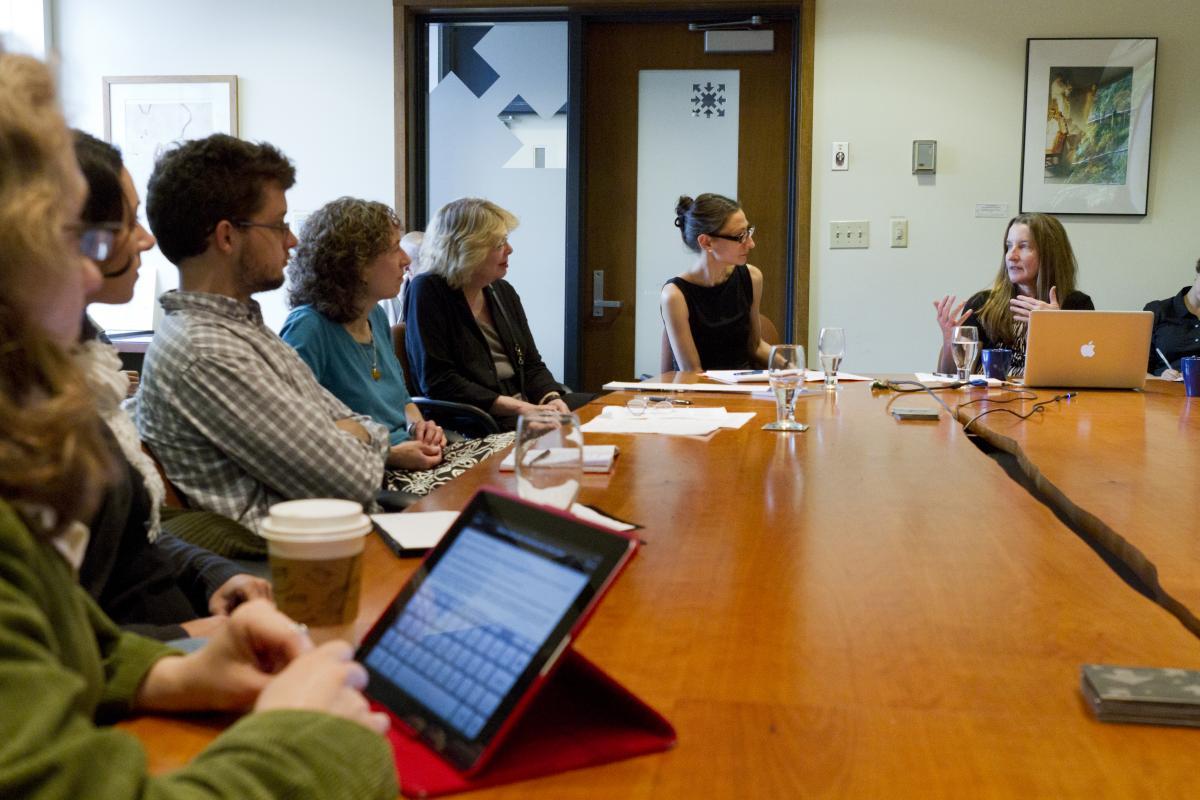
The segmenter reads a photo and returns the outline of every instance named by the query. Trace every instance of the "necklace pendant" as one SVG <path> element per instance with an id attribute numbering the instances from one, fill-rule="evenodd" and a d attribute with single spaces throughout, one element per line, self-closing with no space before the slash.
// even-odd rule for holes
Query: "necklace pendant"
<path id="1" fill-rule="evenodd" d="M 377 366 L 373 366 L 371 370 L 371 374 L 372 378 L 376 381 L 380 380 L 381 376 L 381 373 Z"/>

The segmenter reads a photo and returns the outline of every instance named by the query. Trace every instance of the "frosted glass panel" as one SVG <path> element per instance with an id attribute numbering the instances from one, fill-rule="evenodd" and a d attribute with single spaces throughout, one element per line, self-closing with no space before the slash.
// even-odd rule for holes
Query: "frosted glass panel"
<path id="1" fill-rule="evenodd" d="M 679 196 L 713 192 L 736 198 L 738 173 L 739 70 L 642 70 L 639 75 L 638 120 L 637 241 L 636 250 L 637 277 L 635 374 L 658 374 L 662 324 L 658 301 L 663 282 L 685 270 L 696 255 L 684 246 L 674 222 L 674 208 Z"/>
<path id="2" fill-rule="evenodd" d="M 555 378 L 563 378 L 566 200 L 567 23 L 563 22 L 429 25 L 431 89 L 428 98 L 428 206 L 430 215 L 448 201 L 465 196 L 484 197 L 514 212 L 522 224 L 508 239 L 514 249 L 507 278 L 521 296 L 537 346 Z"/>

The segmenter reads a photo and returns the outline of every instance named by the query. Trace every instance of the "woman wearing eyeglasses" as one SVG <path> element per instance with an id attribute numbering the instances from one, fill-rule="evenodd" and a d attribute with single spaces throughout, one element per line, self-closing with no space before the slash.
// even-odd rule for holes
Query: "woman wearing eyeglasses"
<path id="1" fill-rule="evenodd" d="M 142 449 L 134 423 L 121 407 L 129 384 L 115 349 L 86 316 L 74 359 L 86 381 L 92 401 L 107 427 L 118 470 L 89 526 L 91 533 L 79 572 L 80 582 L 113 620 L 131 630 L 165 641 L 210 635 L 227 621 L 234 607 L 246 600 L 272 597 L 269 582 L 246 573 L 230 561 L 163 532 L 159 517 L 166 490 L 154 464 Z M 154 246 L 154 238 L 138 220 L 139 197 L 119 152 L 111 145 L 78 130 L 74 136 L 75 154 L 89 188 L 82 214 L 81 250 L 98 266 L 101 278 L 97 289 L 87 295 L 87 302 L 121 306 L 132 299 L 143 252 Z M 225 527 L 237 523 L 192 510 L 176 517 L 170 525 Z"/>
<path id="2" fill-rule="evenodd" d="M 544 364 L 534 342 L 520 298 L 505 278 L 513 249 L 506 238 L 519 222 L 513 214 L 485 199 L 463 198 L 444 205 L 434 216 L 425 233 L 421 253 L 423 273 L 412 280 L 406 300 L 407 350 L 413 374 L 426 397 L 472 404 L 491 414 L 503 430 L 515 430 L 517 416 L 542 406 L 564 413 L 588 401 L 590 395 L 563 396 L 564 390 Z"/>
<path id="3" fill-rule="evenodd" d="M 694 198 L 682 195 L 677 203 L 675 223 L 686 247 L 697 255 L 690 268 L 664 285 L 660 297 L 660 307 L 676 368 L 690 372 L 718 369 L 739 369 L 765 366 L 771 346 L 762 340 L 759 319 L 763 280 L 761 270 L 745 262 L 754 246 L 754 227 L 749 225 L 745 213 L 736 201 L 718 194 L 706 193 Z"/>

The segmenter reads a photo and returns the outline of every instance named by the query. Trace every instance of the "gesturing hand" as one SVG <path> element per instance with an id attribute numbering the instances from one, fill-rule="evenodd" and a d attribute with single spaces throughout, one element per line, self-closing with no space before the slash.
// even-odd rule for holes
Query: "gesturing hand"
<path id="1" fill-rule="evenodd" d="M 948 295 L 939 300 L 932 301 L 937 313 L 937 321 L 942 331 L 944 340 L 949 341 L 953 328 L 961 325 L 972 316 L 973 310 L 963 311 L 966 301 L 956 304 L 957 298 L 952 295 Z"/>
<path id="2" fill-rule="evenodd" d="M 1057 298 L 1056 287 L 1050 287 L 1049 302 L 1043 302 L 1033 297 L 1025 295 L 1019 295 L 1010 301 L 1010 309 L 1015 320 L 1021 322 L 1027 323 L 1031 312 L 1035 310 L 1044 310 L 1048 309 L 1059 310 L 1060 306 Z"/>

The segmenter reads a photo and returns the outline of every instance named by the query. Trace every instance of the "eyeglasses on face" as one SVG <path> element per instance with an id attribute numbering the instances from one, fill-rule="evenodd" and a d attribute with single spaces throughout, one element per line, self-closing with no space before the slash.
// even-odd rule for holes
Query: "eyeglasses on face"
<path id="1" fill-rule="evenodd" d="M 716 238 L 734 242 L 741 244 L 752 238 L 756 230 L 756 226 L 750 226 L 740 234 L 736 235 L 721 234 L 716 232 L 708 234 L 711 238 Z"/>
<path id="2" fill-rule="evenodd" d="M 70 234 L 78 239 L 78 250 L 81 255 L 93 261 L 100 262 L 107 260 L 113 251 L 117 235 L 125 229 L 125 224 L 117 222 L 107 223 L 79 223 L 67 225 L 66 229 Z"/>
<path id="3" fill-rule="evenodd" d="M 281 233 L 285 238 L 291 234 L 291 230 L 288 222 L 272 223 L 263 223 L 246 220 L 232 220 L 231 223 L 235 226 L 241 228 L 266 228 Z"/>
<path id="4" fill-rule="evenodd" d="M 506 236 L 501 238 L 494 247 L 495 250 L 502 250 L 507 247 L 509 243 Z"/>

